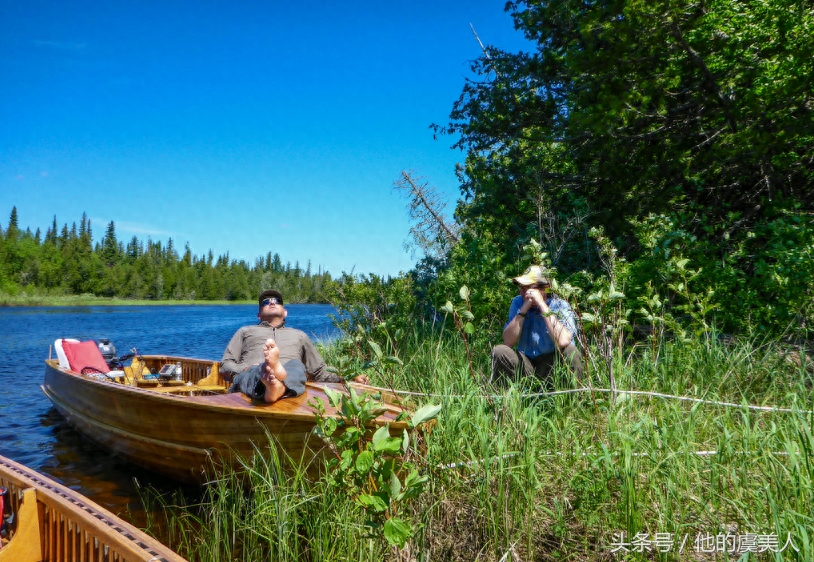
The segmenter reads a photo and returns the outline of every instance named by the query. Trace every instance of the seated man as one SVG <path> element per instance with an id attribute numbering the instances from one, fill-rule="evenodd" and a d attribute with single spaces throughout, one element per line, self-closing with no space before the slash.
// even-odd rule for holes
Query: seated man
<path id="1" fill-rule="evenodd" d="M 301 363 L 308 379 L 319 382 L 342 382 L 341 378 L 329 370 L 313 343 L 304 332 L 284 326 L 287 314 L 281 293 L 275 290 L 267 290 L 260 293 L 259 300 L 258 324 L 241 328 L 234 334 L 223 355 L 220 370 L 223 377 L 227 382 L 233 382 L 233 390 L 238 382 L 237 377 L 252 367 L 261 366 L 266 361 L 265 348 L 267 340 L 273 340 L 279 353 L 279 361 L 290 375 L 289 361 L 296 361 Z M 363 383 L 368 383 L 367 377 L 359 376 L 356 380 Z"/>
<path id="2" fill-rule="evenodd" d="M 576 332 L 576 322 L 573 311 L 566 301 L 550 293 L 551 282 L 540 265 L 530 266 L 522 275 L 513 279 L 519 290 L 519 295 L 513 299 L 503 334 L 504 344 L 495 346 L 492 352 L 492 380 L 499 382 L 505 379 L 514 380 L 518 373 L 527 376 L 535 375 L 545 381 L 550 375 L 558 351 L 565 359 L 578 379 L 582 377 L 583 367 L 581 354 L 572 341 Z"/>
<path id="3" fill-rule="evenodd" d="M 263 346 L 264 356 L 264 363 L 250 367 L 235 377 L 230 392 L 242 392 L 256 400 L 268 403 L 272 403 L 282 398 L 300 396 L 305 390 L 306 374 L 304 365 L 299 360 L 290 360 L 283 365 L 280 361 L 280 351 L 275 342 L 269 338 Z"/>

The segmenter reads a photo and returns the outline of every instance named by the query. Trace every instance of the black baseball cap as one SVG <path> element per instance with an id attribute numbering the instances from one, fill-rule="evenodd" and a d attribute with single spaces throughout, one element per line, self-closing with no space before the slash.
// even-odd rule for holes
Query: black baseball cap
<path id="1" fill-rule="evenodd" d="M 258 304 L 261 304 L 263 300 L 273 297 L 279 300 L 279 304 L 283 305 L 283 298 L 280 292 L 276 290 L 265 290 L 259 295 Z"/>

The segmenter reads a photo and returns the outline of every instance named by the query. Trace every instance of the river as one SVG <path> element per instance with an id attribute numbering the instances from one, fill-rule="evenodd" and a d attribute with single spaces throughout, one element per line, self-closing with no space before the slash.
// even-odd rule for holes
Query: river
<path id="1" fill-rule="evenodd" d="M 256 322 L 257 307 L 253 305 L 226 305 L 158 306 L 11 307 L 0 308 L 0 454 L 41 472 L 83 494 L 112 512 L 142 528 L 145 523 L 145 513 L 137 492 L 137 485 L 150 486 L 166 493 L 180 486 L 124 461 L 83 438 L 66 424 L 40 389 L 44 373 L 44 359 L 48 358 L 56 338 L 96 339 L 107 336 L 116 347 L 120 356 L 135 348 L 142 354 L 165 354 L 219 360 L 230 338 L 239 327 Z M 314 340 L 329 340 L 339 335 L 328 316 L 335 311 L 330 305 L 288 305 L 287 326 L 303 330 Z"/>

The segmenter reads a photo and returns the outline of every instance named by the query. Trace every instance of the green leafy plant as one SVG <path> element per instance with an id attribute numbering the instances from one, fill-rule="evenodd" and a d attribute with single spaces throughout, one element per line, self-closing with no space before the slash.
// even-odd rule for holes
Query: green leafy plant
<path id="1" fill-rule="evenodd" d="M 475 335 L 474 316 L 471 311 L 470 298 L 470 289 L 465 285 L 459 289 L 459 295 L 464 304 L 456 306 L 449 300 L 446 303 L 440 310 L 447 316 L 451 315 L 455 326 L 464 341 L 470 372 L 475 380 L 479 380 L 474 368 L 469 338 Z"/>
<path id="2" fill-rule="evenodd" d="M 418 428 L 435 418 L 442 408 L 437 405 L 426 405 L 407 418 L 407 413 L 402 414 L 410 430 L 405 429 L 399 437 L 392 437 L 389 424 L 383 425 L 368 439 L 374 421 L 385 411 L 377 400 L 379 396 L 367 394 L 358 395 L 352 387 L 347 394 L 325 389 L 330 405 L 338 411 L 339 417 L 326 416 L 325 405 L 317 399 L 309 403 L 315 408 L 317 424 L 315 431 L 325 442 L 333 454 L 324 478 L 331 487 L 341 489 L 365 512 L 368 535 L 371 539 L 383 536 L 389 544 L 402 548 L 419 529 L 404 516 L 409 501 L 421 494 L 428 478 L 420 473 L 414 460 L 418 437 Z"/>
<path id="3" fill-rule="evenodd" d="M 394 350 L 394 355 L 386 355 L 381 346 L 374 340 L 368 338 L 367 343 L 373 353 L 373 357 L 363 365 L 362 369 L 373 369 L 384 382 L 390 387 L 394 387 L 394 369 L 398 367 L 402 367 L 403 363 L 396 353 L 395 343 L 388 339 L 388 343 Z M 397 338 L 401 331 L 397 331 Z"/>

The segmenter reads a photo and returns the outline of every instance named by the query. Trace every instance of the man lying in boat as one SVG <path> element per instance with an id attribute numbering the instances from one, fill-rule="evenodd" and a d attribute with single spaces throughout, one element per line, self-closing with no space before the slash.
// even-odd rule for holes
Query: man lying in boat
<path id="1" fill-rule="evenodd" d="M 305 368 L 302 362 L 295 360 L 287 361 L 284 367 L 280 360 L 280 351 L 275 342 L 270 339 L 265 342 L 263 349 L 265 362 L 251 367 L 234 377 L 230 392 L 242 392 L 255 400 L 272 403 L 282 398 L 295 397 L 301 395 L 305 390 L 306 375 Z"/>
<path id="2" fill-rule="evenodd" d="M 259 296 L 258 324 L 240 328 L 231 339 L 222 357 L 220 372 L 227 382 L 236 382 L 237 377 L 248 369 L 265 362 L 264 347 L 267 340 L 274 341 L 279 351 L 279 360 L 288 372 L 288 361 L 298 361 L 303 365 L 308 380 L 320 382 L 342 382 L 341 377 L 331 372 L 307 335 L 302 331 L 284 326 L 288 311 L 284 308 L 282 294 L 275 290 L 265 290 Z M 367 377 L 363 375 L 356 377 L 357 382 L 368 383 Z"/>

